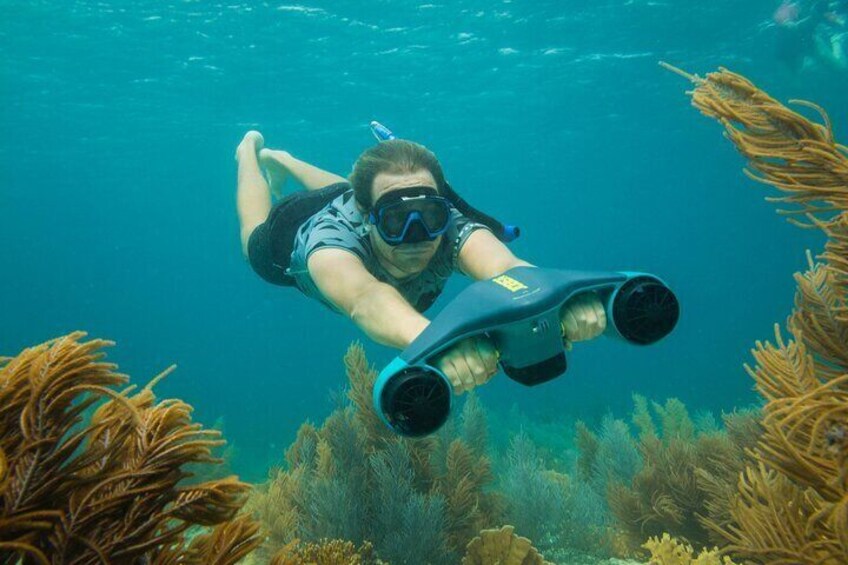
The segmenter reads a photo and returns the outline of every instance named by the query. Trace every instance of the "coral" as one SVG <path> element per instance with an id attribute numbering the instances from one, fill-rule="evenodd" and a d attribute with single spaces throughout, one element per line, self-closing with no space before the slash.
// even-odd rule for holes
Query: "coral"
<path id="1" fill-rule="evenodd" d="M 244 507 L 245 512 L 251 514 L 262 524 L 266 534 L 266 546 L 273 548 L 281 547 L 291 540 L 298 529 L 300 518 L 295 501 L 295 496 L 301 489 L 302 472 L 287 473 L 279 469 L 273 469 L 267 482 L 254 488 Z"/>
<path id="2" fill-rule="evenodd" d="M 458 422 L 452 421 L 433 437 L 409 439 L 396 436 L 380 421 L 371 404 L 371 393 L 377 373 L 368 363 L 361 345 L 353 344 L 344 358 L 349 383 L 348 404 L 335 410 L 320 427 L 305 423 L 286 454 L 286 468 L 274 471 L 266 484 L 258 488 L 247 505 L 270 534 L 261 554 L 269 557 L 285 544 L 297 539 L 315 542 L 323 538 L 348 540 L 354 543 L 370 541 L 383 559 L 401 562 L 453 563 L 476 532 L 500 518 L 502 504 L 497 496 L 485 489 L 493 481 L 486 446 L 487 430 L 484 411 L 473 397 L 466 401 Z"/>
<path id="3" fill-rule="evenodd" d="M 252 553 L 258 546 L 261 541 L 259 530 L 259 525 L 246 514 L 241 514 L 235 518 L 218 526 L 209 532 L 203 533 L 194 538 L 185 549 L 175 546 L 164 549 L 159 554 L 156 562 L 164 565 L 170 563 L 188 563 L 202 565 L 209 563 L 223 564 L 228 563 L 237 563 Z"/>
<path id="4" fill-rule="evenodd" d="M 435 488 L 446 500 L 446 533 L 449 546 L 457 553 L 483 528 L 502 515 L 504 502 L 499 493 L 483 489 L 492 483 L 493 475 L 488 454 L 488 426 L 485 412 L 475 394 L 468 393 L 459 418 L 448 423 L 436 436 L 410 444 L 419 448 L 411 453 L 415 465 L 416 487 L 423 490 Z M 421 453 L 426 455 L 424 462 L 420 461 Z"/>
<path id="5" fill-rule="evenodd" d="M 601 428 L 598 438 L 598 445 L 591 471 L 591 483 L 595 491 L 602 495 L 606 493 L 608 486 L 615 483 L 629 484 L 642 467 L 641 457 L 630 435 L 629 428 L 624 421 L 614 419 L 610 416 L 605 416 L 601 423 Z"/>
<path id="6" fill-rule="evenodd" d="M 445 497 L 437 492 L 417 492 L 414 487 L 414 473 L 412 469 L 409 452 L 404 441 L 399 440 L 371 456 L 371 498 L 369 506 L 374 512 L 371 534 L 381 555 L 392 561 L 405 562 L 412 556 L 422 563 L 444 563 L 449 550 L 447 546 L 447 522 Z"/>
<path id="7" fill-rule="evenodd" d="M 231 465 L 238 456 L 238 451 L 232 441 L 228 441 L 224 444 L 212 447 L 211 452 L 212 457 L 219 463 L 211 465 L 205 463 L 191 464 L 186 467 L 186 471 L 192 475 L 190 482 L 205 482 L 217 479 L 221 479 L 235 474 Z M 213 424 L 210 429 L 217 432 L 222 436 L 226 435 L 223 418 L 219 417 Z"/>
<path id="8" fill-rule="evenodd" d="M 729 442 L 721 441 L 715 446 L 712 454 L 713 470 L 699 466 L 695 471 L 698 488 L 705 494 L 704 508 L 698 517 L 701 523 L 708 528 L 710 542 L 716 544 L 724 543 L 724 537 L 716 533 L 712 526 L 719 525 L 725 527 L 732 523 L 731 509 L 737 490 L 738 477 L 749 460 L 746 451 L 753 449 L 763 432 L 759 420 L 761 415 L 758 410 L 745 410 L 724 414 L 722 418 Z"/>
<path id="9" fill-rule="evenodd" d="M 700 547 L 711 541 L 716 544 L 723 539 L 701 524 L 704 512 L 717 523 L 730 523 L 729 501 L 735 491 L 736 479 L 746 462 L 745 450 L 755 446 L 761 431 L 755 411 L 737 412 L 721 416 L 726 427 L 723 431 L 710 415 L 703 426 L 694 425 L 684 404 L 676 399 L 669 399 L 663 405 L 635 394 L 632 420 L 639 438 L 634 440 L 626 423 L 606 415 L 597 434 L 580 421 L 575 428 L 580 455 L 577 461 L 577 478 L 572 487 L 570 497 L 580 501 L 577 505 L 592 512 L 575 514 L 569 521 L 583 526 L 573 542 L 579 548 L 581 540 L 589 540 L 591 546 L 619 556 L 638 554 L 644 537 L 670 531 Z M 612 523 L 605 515 L 607 504 L 616 518 Z M 598 532 L 604 530 L 604 534 L 598 541 Z"/>
<path id="10" fill-rule="evenodd" d="M 735 565 L 729 557 L 722 557 L 716 548 L 711 550 L 703 549 L 697 556 L 693 555 L 694 551 L 692 547 L 670 537 L 668 533 L 664 533 L 661 538 L 651 538 L 642 546 L 651 552 L 650 565 Z"/>
<path id="11" fill-rule="evenodd" d="M 592 481 L 594 473 L 594 468 L 597 457 L 597 452 L 599 448 L 599 442 L 597 437 L 584 422 L 578 420 L 575 424 L 575 443 L 578 449 L 579 453 L 577 461 L 577 471 L 580 478 L 587 482 Z"/>
<path id="12" fill-rule="evenodd" d="M 505 517 L 519 529 L 547 549 L 560 544 L 559 537 L 568 520 L 567 506 L 568 488 L 567 480 L 546 469 L 536 450 L 536 446 L 525 433 L 519 433 L 513 438 L 506 457 L 506 464 L 500 476 L 499 487 L 506 501 Z"/>
<path id="13" fill-rule="evenodd" d="M 270 565 L 380 565 L 384 563 L 375 557 L 372 545 L 366 542 L 357 548 L 352 542 L 340 540 L 322 540 L 318 543 L 302 543 L 298 540 L 293 540 L 274 555 L 270 561 Z"/>
<path id="14" fill-rule="evenodd" d="M 670 532 L 696 546 L 703 547 L 710 541 L 709 531 L 701 522 L 701 514 L 713 504 L 713 497 L 720 492 L 721 486 L 732 483 L 745 464 L 744 448 L 754 446 L 736 444 L 726 432 L 697 432 L 683 403 L 676 399 L 668 399 L 664 405 L 652 403 L 653 417 L 646 399 L 635 394 L 633 420 L 639 431 L 639 448 L 642 458 L 642 467 L 629 482 L 609 482 L 606 493 L 609 505 L 617 519 L 617 525 L 629 538 L 629 546 L 635 550 L 646 536 L 658 536 L 665 532 Z M 721 508 L 714 508 L 716 517 L 721 519 Z"/>
<path id="15" fill-rule="evenodd" d="M 373 387 L 377 372 L 374 367 L 369 364 L 363 346 L 357 342 L 350 346 L 344 357 L 344 363 L 349 384 L 348 397 L 351 403 L 355 407 L 354 416 L 369 453 L 380 448 L 381 444 L 387 440 L 393 439 L 394 435 L 382 421 L 373 407 Z"/>
<path id="16" fill-rule="evenodd" d="M 516 535 L 513 526 L 507 525 L 499 529 L 488 529 L 480 531 L 479 535 L 468 543 L 465 555 L 462 559 L 462 565 L 553 565 L 546 561 L 532 545 L 530 540 Z"/>
<path id="17" fill-rule="evenodd" d="M 699 410 L 693 417 L 693 424 L 694 422 L 696 432 L 701 433 L 713 433 L 721 431 L 721 427 L 719 423 L 712 412 L 704 410 Z"/>
<path id="18" fill-rule="evenodd" d="M 633 394 L 634 406 L 634 411 L 632 415 L 632 420 L 639 432 L 639 439 L 641 443 L 657 440 L 658 436 L 655 423 L 650 413 L 646 397 L 637 394 Z"/>
<path id="19" fill-rule="evenodd" d="M 259 544 L 258 525 L 245 517 L 236 517 L 248 488 L 234 477 L 194 484 L 184 484 L 189 463 L 215 463 L 210 450 L 221 443 L 220 434 L 190 422 L 191 406 L 177 399 L 157 401 L 151 389 L 168 371 L 137 392 L 131 386 L 119 393 L 113 389 L 128 382 L 127 377 L 114 372 L 115 366 L 101 361 L 100 349 L 112 343 L 100 340 L 80 341 L 86 334 L 77 332 L 26 350 L 0 364 L 0 562 L 15 562 L 20 555 L 26 562 L 53 563 L 133 562 L 182 563 L 235 563 Z M 185 532 L 195 524 L 215 528 L 186 544 Z"/>
<path id="20" fill-rule="evenodd" d="M 747 369 L 764 401 L 762 424 L 764 432 L 754 453 L 757 463 L 748 467 L 738 481 L 738 492 L 730 498 L 730 523 L 706 522 L 727 541 L 727 550 L 755 563 L 834 564 L 848 562 L 848 348 L 848 148 L 835 142 L 829 119 L 822 109 L 806 102 L 800 104 L 818 111 L 824 124 L 815 123 L 779 103 L 743 77 L 723 69 L 702 78 L 671 68 L 693 82 L 692 104 L 721 123 L 730 139 L 749 164 L 748 176 L 782 190 L 784 196 L 768 199 L 793 209 L 781 210 L 795 225 L 820 229 L 828 240 L 817 264 L 808 252 L 809 270 L 794 277 L 798 285 L 794 308 L 786 326 L 793 339 L 785 340 L 779 327 L 775 327 L 775 344 L 758 342 L 752 352 L 757 364 Z"/>
<path id="21" fill-rule="evenodd" d="M 695 436 L 695 427 L 684 404 L 679 400 L 675 398 L 667 399 L 665 406 L 654 402 L 653 408 L 662 427 L 662 437 L 667 440 L 670 439 L 677 439 L 685 441 L 692 441 Z"/>
<path id="22" fill-rule="evenodd" d="M 600 556 L 623 555 L 616 538 L 617 532 L 610 529 L 611 519 L 604 495 L 598 493 L 587 483 L 580 480 L 574 480 L 569 482 L 566 488 L 565 517 L 557 536 L 560 548 L 565 547 Z"/>
<path id="23" fill-rule="evenodd" d="M 504 518 L 534 540 L 538 547 L 547 552 L 569 550 L 575 550 L 596 555 L 606 555 L 613 552 L 607 529 L 609 518 L 604 498 L 578 473 L 573 477 L 550 468 L 550 461 L 544 460 L 535 443 L 522 431 L 514 435 L 500 468 L 498 486 L 505 502 Z M 586 429 L 587 437 L 595 437 Z"/>
<path id="24" fill-rule="evenodd" d="M 517 430 L 521 430 L 533 439 L 539 454 L 548 468 L 567 473 L 573 473 L 578 454 L 574 431 L 577 421 L 573 419 L 569 413 L 555 413 L 537 410 L 535 406 L 530 412 L 526 412 L 514 402 L 509 408 L 493 414 L 493 419 L 497 419 L 498 425 L 490 430 L 489 444 L 497 467 L 501 461 L 497 460 L 506 452 Z"/>
<path id="25" fill-rule="evenodd" d="M 632 553 L 629 540 L 625 541 L 620 531 L 613 527 L 606 494 L 611 484 L 629 484 L 635 474 L 641 467 L 641 457 L 626 423 L 608 415 L 603 417 L 600 432 L 596 435 L 582 421 L 577 421 L 574 426 L 575 436 L 574 442 L 580 451 L 575 464 L 575 476 L 568 486 L 565 507 L 565 518 L 560 526 L 558 538 L 560 549 L 576 550 L 597 555 L 626 555 Z"/>
<path id="26" fill-rule="evenodd" d="M 461 425 L 460 436 L 473 452 L 476 457 L 486 456 L 485 449 L 488 444 L 488 426 L 485 412 L 476 394 L 472 391 L 466 395 L 466 400 L 461 417 Z"/>

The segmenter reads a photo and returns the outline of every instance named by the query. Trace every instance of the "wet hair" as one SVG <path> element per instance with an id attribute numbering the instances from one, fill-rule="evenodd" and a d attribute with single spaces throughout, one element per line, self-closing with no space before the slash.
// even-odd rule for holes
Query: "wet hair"
<path id="1" fill-rule="evenodd" d="M 434 153 L 423 146 L 412 141 L 396 139 L 381 142 L 362 153 L 355 163 L 349 180 L 353 188 L 356 201 L 361 207 L 367 211 L 373 206 L 372 195 L 374 179 L 381 173 L 392 174 L 408 174 L 426 170 L 430 172 L 434 179 L 439 193 L 443 193 L 446 181 L 440 164 Z"/>

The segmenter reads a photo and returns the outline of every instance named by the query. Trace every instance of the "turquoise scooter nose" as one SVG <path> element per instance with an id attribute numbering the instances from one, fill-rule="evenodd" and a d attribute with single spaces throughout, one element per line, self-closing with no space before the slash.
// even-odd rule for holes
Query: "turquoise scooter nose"
<path id="1" fill-rule="evenodd" d="M 637 345 L 647 345 L 657 342 L 671 332 L 679 319 L 678 299 L 665 283 L 653 275 L 629 272 L 592 272 L 516 267 L 499 276 L 472 284 L 450 302 L 413 343 L 380 372 L 372 394 L 375 408 L 383 421 L 396 433 L 410 437 L 426 436 L 438 430 L 449 417 L 452 400 L 452 389 L 448 378 L 431 363 L 440 354 L 462 339 L 482 335 L 491 340 L 500 354 L 499 365 L 510 378 L 527 386 L 534 386 L 557 377 L 566 371 L 567 365 L 560 324 L 560 311 L 564 304 L 581 293 L 595 292 L 605 305 L 608 321 L 606 334 Z"/>

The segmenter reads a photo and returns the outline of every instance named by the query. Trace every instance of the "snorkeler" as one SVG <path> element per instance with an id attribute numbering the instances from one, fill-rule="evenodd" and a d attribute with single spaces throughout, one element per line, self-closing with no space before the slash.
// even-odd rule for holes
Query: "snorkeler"
<path id="1" fill-rule="evenodd" d="M 823 64 L 841 70 L 848 68 L 848 57 L 846 57 L 846 43 L 848 43 L 848 29 L 845 24 L 848 17 L 845 0 L 828 1 L 822 0 L 813 0 L 805 2 L 800 0 L 783 0 L 772 16 L 777 31 L 776 42 L 776 55 L 791 70 L 798 71 Z"/>
<path id="2" fill-rule="evenodd" d="M 817 53 L 820 59 L 835 69 L 842 70 L 848 69 L 848 4 L 845 0 L 827 1 L 822 19 L 815 31 L 814 36 Z"/>
<path id="3" fill-rule="evenodd" d="M 799 71 L 809 66 L 814 56 L 814 31 L 820 19 L 820 2 L 814 2 L 809 5 L 798 0 L 784 0 L 771 17 L 776 26 L 776 55 L 790 70 Z"/>
<path id="4" fill-rule="evenodd" d="M 237 204 L 243 253 L 259 276 L 274 284 L 297 287 L 302 293 L 347 316 L 374 341 L 403 350 L 430 324 L 422 313 L 434 303 L 454 270 L 477 280 L 492 278 L 516 266 L 532 266 L 517 257 L 484 225 L 461 214 L 445 196 L 450 190 L 437 157 L 423 146 L 406 140 L 386 140 L 361 153 L 348 180 L 295 158 L 289 152 L 266 149 L 260 132 L 249 131 L 235 150 L 238 167 Z M 498 371 L 498 355 L 489 340 L 474 337 L 459 342 L 439 357 L 435 364 L 448 377 L 456 395 L 487 382 Z M 606 328 L 606 313 L 598 296 L 587 292 L 563 307 L 561 321 L 565 343 L 593 339 Z M 290 195 L 272 205 L 272 192 L 279 196 L 282 185 L 290 177 L 307 189 Z"/>

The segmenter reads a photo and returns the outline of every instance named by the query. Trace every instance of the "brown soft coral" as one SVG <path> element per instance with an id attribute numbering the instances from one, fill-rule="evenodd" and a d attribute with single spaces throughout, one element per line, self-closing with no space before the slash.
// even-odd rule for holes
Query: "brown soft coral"
<path id="1" fill-rule="evenodd" d="M 693 104 L 707 115 L 718 119 L 739 151 L 748 159 L 750 177 L 780 189 L 785 196 L 769 199 L 795 208 L 783 211 L 793 223 L 822 230 L 828 241 L 818 264 L 808 255 L 809 271 L 795 276 L 798 287 L 793 311 L 787 325 L 794 339 L 785 341 L 778 327 L 775 331 L 775 343 L 758 343 L 753 353 L 757 366 L 748 369 L 766 403 L 762 423 L 764 433 L 754 454 L 758 461 L 740 477 L 737 494 L 731 499 L 731 524 L 710 523 L 711 527 L 726 538 L 729 550 L 757 563 L 848 564 L 848 344 L 848 148 L 835 142 L 828 116 L 816 105 L 801 103 L 818 111 L 824 123 L 815 123 L 779 103 L 743 77 L 723 69 L 702 78 L 674 69 L 694 83 Z M 794 219 L 802 214 L 807 223 Z"/>
<path id="2" fill-rule="evenodd" d="M 501 506 L 497 497 L 484 489 L 493 480 L 486 452 L 486 425 L 482 408 L 473 400 L 467 401 L 461 417 L 461 431 L 454 422 L 437 435 L 420 439 L 407 439 L 396 436 L 376 416 L 371 401 L 376 372 L 368 363 L 362 346 L 354 343 L 344 357 L 350 386 L 348 397 L 351 404 L 332 413 L 319 428 L 307 423 L 301 426 L 295 441 L 286 453 L 287 469 L 274 471 L 268 483 L 258 489 L 249 503 L 250 508 L 266 527 L 270 537 L 263 551 L 267 556 L 294 539 L 342 538 L 354 541 L 370 540 L 384 559 L 396 558 L 400 550 L 398 540 L 404 537 L 420 539 L 422 532 L 408 531 L 406 526 L 384 523 L 387 515 L 432 512 L 425 525 L 437 539 L 427 550 L 445 555 L 460 555 L 466 544 L 484 525 L 499 520 Z"/>
<path id="3" fill-rule="evenodd" d="M 235 563 L 258 545 L 258 525 L 243 517 L 234 520 L 249 486 L 231 478 L 184 486 L 180 482 L 189 475 L 183 468 L 192 463 L 213 463 L 209 449 L 222 443 L 218 434 L 191 423 L 189 405 L 177 399 L 157 402 L 151 388 L 165 373 L 133 395 L 133 386 L 119 394 L 112 388 L 127 382 L 127 377 L 114 372 L 115 366 L 101 362 L 100 348 L 111 344 L 102 340 L 80 341 L 85 334 L 78 332 L 26 350 L 0 367 L 0 562 L 14 562 L 16 553 L 42 563 L 129 563 L 142 559 L 160 563 Z M 186 547 L 183 533 L 192 525 L 217 526 L 212 532 Z M 107 399 L 86 422 L 85 416 L 98 401 Z"/>
<path id="4" fill-rule="evenodd" d="M 513 526 L 506 525 L 499 529 L 484 529 L 466 546 L 466 553 L 462 560 L 462 565 L 554 565 L 546 561 L 532 545 L 530 540 L 515 534 Z"/>
<path id="5" fill-rule="evenodd" d="M 708 529 L 702 524 L 701 517 L 705 509 L 723 524 L 728 518 L 723 505 L 715 505 L 713 501 L 730 484 L 735 484 L 735 480 L 745 464 L 744 449 L 753 446 L 757 437 L 739 433 L 711 432 L 697 432 L 684 405 L 679 400 L 671 399 L 663 405 L 653 403 L 654 418 L 649 411 L 647 400 L 635 394 L 635 407 L 633 420 L 639 430 L 639 444 L 643 465 L 630 484 L 611 484 L 607 490 L 607 499 L 617 520 L 617 525 L 629 539 L 631 548 L 636 549 L 646 536 L 658 536 L 665 532 L 670 532 L 697 547 L 703 547 L 711 541 Z M 725 421 L 740 426 L 754 415 L 725 415 Z"/>

